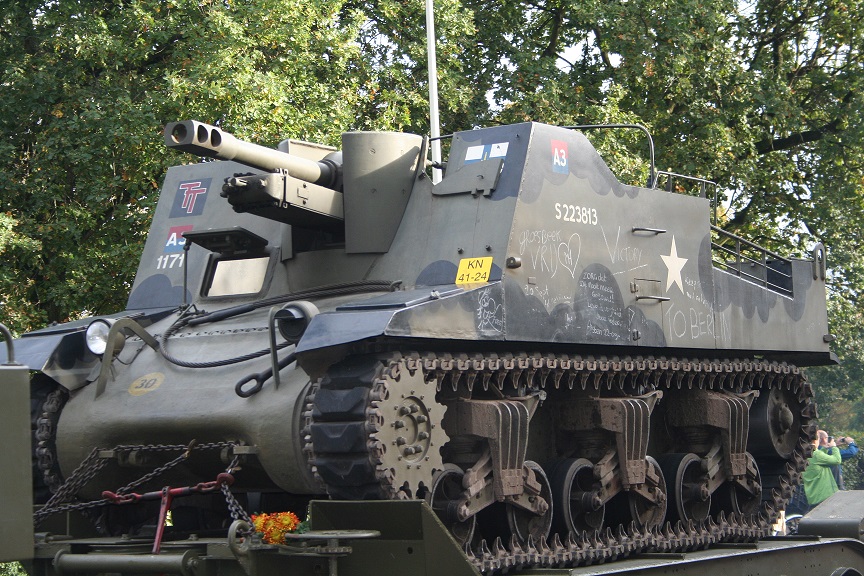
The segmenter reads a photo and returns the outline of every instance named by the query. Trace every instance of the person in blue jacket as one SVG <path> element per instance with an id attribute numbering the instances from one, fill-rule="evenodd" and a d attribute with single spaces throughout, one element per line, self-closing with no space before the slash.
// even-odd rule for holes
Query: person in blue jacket
<path id="1" fill-rule="evenodd" d="M 846 461 L 858 455 L 859 449 L 853 438 L 847 436 L 836 440 L 838 446 L 842 461 Z M 832 472 L 834 476 L 838 489 L 842 490 L 846 489 L 842 474 L 842 465 L 837 465 L 832 467 Z M 827 440 L 834 439 L 828 435 L 825 446 L 820 443 L 820 449 L 827 445 Z"/>

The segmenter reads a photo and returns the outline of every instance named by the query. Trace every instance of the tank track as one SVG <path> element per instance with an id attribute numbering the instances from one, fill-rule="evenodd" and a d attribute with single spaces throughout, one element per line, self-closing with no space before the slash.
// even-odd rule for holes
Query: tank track
<path id="1" fill-rule="evenodd" d="M 360 357 L 345 362 L 313 385 L 306 400 L 304 436 L 306 440 L 305 450 L 316 478 L 326 486 L 330 495 L 338 499 L 408 499 L 423 489 L 423 480 L 432 477 L 434 471 L 444 468 L 439 449 L 448 441 L 440 422 L 445 408 L 435 402 L 436 387 L 425 381 L 415 369 L 409 375 L 398 356 L 391 359 Z M 397 450 L 387 450 L 389 444 L 397 444 Z"/>
<path id="2" fill-rule="evenodd" d="M 445 407 L 435 402 L 431 393 L 449 390 L 469 395 L 477 387 L 521 394 L 527 389 L 616 390 L 635 395 L 650 390 L 697 389 L 735 392 L 785 390 L 798 402 L 793 408 L 800 427 L 790 457 L 761 460 L 762 500 L 756 515 L 718 513 L 701 522 L 671 523 L 651 529 L 638 527 L 633 523 L 603 530 L 537 540 L 531 537 L 521 543 L 515 538 L 464 544 L 465 555 L 480 572 L 487 573 L 525 568 L 556 568 L 594 565 L 645 552 L 683 552 L 731 542 L 750 542 L 771 534 L 771 527 L 789 500 L 811 453 L 810 439 L 815 431 L 816 410 L 811 386 L 797 367 L 783 363 L 758 360 L 683 359 L 655 357 L 600 357 L 541 354 L 489 354 L 395 353 L 355 357 L 336 365 L 310 389 L 305 415 L 305 449 L 313 474 L 326 485 L 331 497 L 339 499 L 398 499 L 422 496 L 433 473 L 443 465 L 436 449 L 449 440 L 439 424 Z M 420 474 L 406 475 L 394 463 L 402 464 L 402 456 L 386 458 L 390 414 L 408 414 L 412 395 L 421 404 L 416 411 L 442 411 L 421 430 L 429 434 L 429 442 L 416 448 L 421 456 Z M 405 375 L 415 379 L 407 387 L 397 382 Z M 401 396 L 407 410 L 389 396 L 393 393 Z"/>
<path id="3" fill-rule="evenodd" d="M 31 399 L 31 416 L 33 431 L 34 461 L 34 488 L 39 502 L 44 503 L 50 496 L 58 491 L 62 484 L 62 479 L 57 460 L 55 443 L 56 439 L 57 424 L 63 407 L 68 398 L 68 393 L 54 383 L 43 383 L 35 385 L 36 393 Z"/>

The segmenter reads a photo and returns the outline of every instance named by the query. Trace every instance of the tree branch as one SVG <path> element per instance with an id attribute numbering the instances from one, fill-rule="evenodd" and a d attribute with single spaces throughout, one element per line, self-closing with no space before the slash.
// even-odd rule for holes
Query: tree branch
<path id="1" fill-rule="evenodd" d="M 592 30 L 595 36 L 597 43 L 597 47 L 600 54 L 602 60 L 609 70 L 614 68 L 609 57 L 608 52 L 604 49 L 602 45 L 601 36 L 599 28 L 595 26 Z"/>
<path id="2" fill-rule="evenodd" d="M 840 121 L 836 120 L 812 130 L 808 130 L 796 133 L 783 138 L 765 139 L 755 145 L 757 154 L 765 154 L 774 151 L 781 151 L 790 149 L 800 145 L 821 140 L 826 134 L 839 132 Z"/>
<path id="3" fill-rule="evenodd" d="M 820 140 L 829 134 L 841 132 L 842 118 L 836 118 L 820 127 L 795 133 L 782 138 L 767 138 L 757 143 L 755 147 L 756 153 L 760 155 L 775 151 L 781 151 L 790 149 L 801 145 Z M 849 104 L 854 96 L 854 92 L 850 91 L 842 99 L 842 104 Z"/>
<path id="4" fill-rule="evenodd" d="M 563 18 L 564 9 L 560 7 L 553 11 L 553 12 L 550 16 L 552 19 L 552 28 L 550 31 L 550 38 L 548 43 L 541 56 L 541 58 L 546 58 L 557 55 L 557 46 L 559 41 Z"/>

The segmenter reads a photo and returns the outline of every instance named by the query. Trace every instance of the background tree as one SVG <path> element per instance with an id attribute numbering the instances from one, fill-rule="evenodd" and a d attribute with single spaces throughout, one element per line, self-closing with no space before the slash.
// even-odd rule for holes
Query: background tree
<path id="1" fill-rule="evenodd" d="M 0 168 L 5 177 L 0 200 L 0 287 L 6 300 L 2 318 L 19 331 L 93 312 L 122 309 L 164 169 L 180 159 L 162 149 L 160 132 L 166 121 L 194 117 L 218 124 L 244 138 L 270 145 L 287 136 L 335 143 L 340 132 L 351 129 L 427 130 L 423 3 L 419 0 L 56 0 L 11 0 L 0 17 Z M 862 397 L 862 326 L 858 301 L 864 285 L 864 257 L 858 249 L 864 212 L 864 124 L 861 120 L 864 33 L 862 0 L 610 0 L 438 0 L 436 10 L 443 132 L 528 119 L 558 124 L 637 122 L 647 125 L 655 136 L 658 168 L 710 178 L 721 186 L 720 225 L 783 253 L 806 255 L 815 239 L 828 246 L 830 316 L 843 366 L 812 371 L 824 415 L 834 418 L 850 434 L 864 426 L 849 407 Z M 589 135 L 625 182 L 644 182 L 647 172 L 640 135 L 606 131 Z"/>
<path id="2" fill-rule="evenodd" d="M 195 117 L 219 125 L 243 138 L 271 146 L 287 136 L 336 144 L 342 131 L 358 129 L 428 130 L 420 111 L 425 102 L 419 65 L 424 39 L 422 9 L 416 22 L 400 23 L 407 11 L 401 4 L 381 5 L 314 0 L 96 0 L 12 0 L 0 18 L 0 171 L 5 174 L 0 203 L 0 250 L 5 264 L 0 271 L 0 291 L 4 298 L 3 321 L 19 332 L 93 313 L 106 313 L 123 309 L 165 169 L 182 159 L 162 146 L 161 130 L 168 121 Z M 442 2 L 441 35 L 470 32 L 470 15 L 457 13 Z M 453 82 L 442 82 L 445 100 L 457 104 L 461 98 Z M 455 67 L 459 60 L 452 49 L 442 53 Z"/>

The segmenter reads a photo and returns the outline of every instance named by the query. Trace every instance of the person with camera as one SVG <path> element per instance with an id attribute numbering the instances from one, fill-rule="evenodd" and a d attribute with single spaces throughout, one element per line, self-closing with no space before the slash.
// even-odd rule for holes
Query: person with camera
<path id="1" fill-rule="evenodd" d="M 813 442 L 813 453 L 808 461 L 808 465 L 802 476 L 805 494 L 810 509 L 814 507 L 832 495 L 839 489 L 831 466 L 839 466 L 842 460 L 839 449 L 834 440 L 824 430 L 818 430 Z"/>
<path id="2" fill-rule="evenodd" d="M 838 448 L 841 456 L 841 461 L 845 461 L 858 455 L 859 450 L 853 438 L 846 436 L 836 440 L 831 436 L 827 436 L 826 441 L 824 445 L 820 444 L 820 448 L 827 447 L 828 443 L 834 441 Z M 832 466 L 832 470 L 838 489 L 842 490 L 846 489 L 842 474 L 842 465 Z"/>

